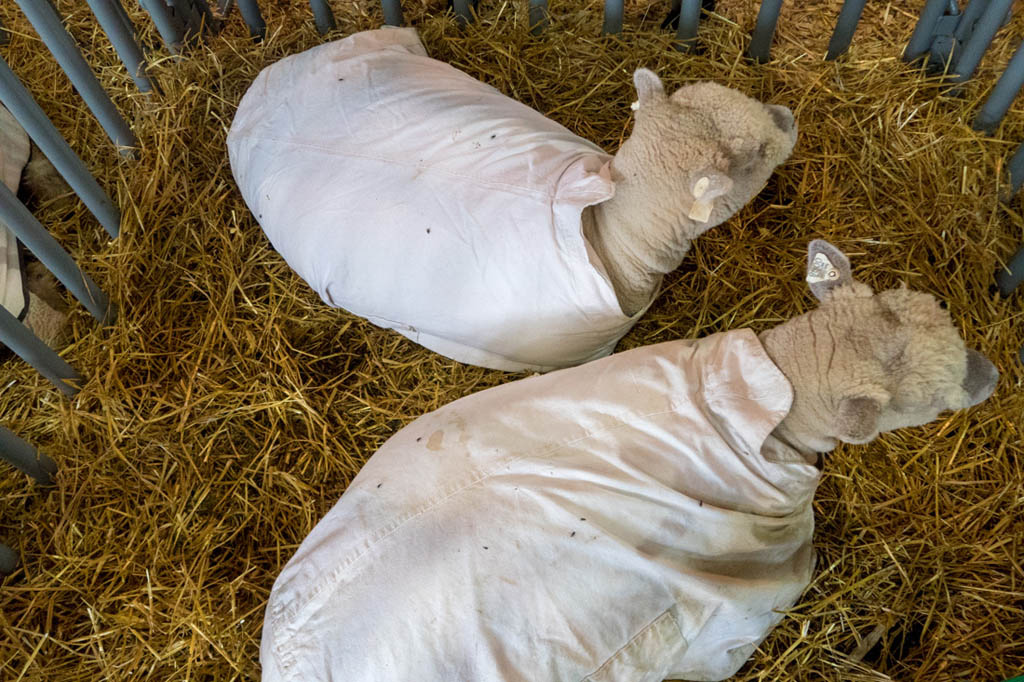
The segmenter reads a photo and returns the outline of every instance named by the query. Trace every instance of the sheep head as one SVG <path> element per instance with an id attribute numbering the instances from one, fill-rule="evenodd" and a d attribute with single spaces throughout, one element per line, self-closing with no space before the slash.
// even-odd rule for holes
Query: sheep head
<path id="1" fill-rule="evenodd" d="M 712 82 L 699 82 L 683 86 L 670 96 L 666 95 L 661 81 L 654 72 L 642 68 L 633 73 L 638 99 L 634 105 L 636 119 L 632 136 L 622 144 L 613 164 L 615 181 L 645 188 L 645 200 L 659 205 L 661 219 L 684 227 L 683 237 L 692 238 L 729 218 L 761 190 L 776 167 L 788 158 L 796 142 L 797 128 L 792 112 L 784 106 L 763 104 L 737 91 Z"/>
<path id="2" fill-rule="evenodd" d="M 883 432 L 928 423 L 945 411 L 970 407 L 990 397 L 999 378 L 995 366 L 980 353 L 966 348 L 949 314 L 932 295 L 903 288 L 874 293 L 870 287 L 852 278 L 848 257 L 826 241 L 814 240 L 809 244 L 807 280 L 811 291 L 820 303 L 817 308 L 760 335 L 766 350 L 790 381 L 794 392 L 793 406 L 780 428 L 784 436 L 814 452 L 830 451 L 838 442 L 867 443 Z"/>

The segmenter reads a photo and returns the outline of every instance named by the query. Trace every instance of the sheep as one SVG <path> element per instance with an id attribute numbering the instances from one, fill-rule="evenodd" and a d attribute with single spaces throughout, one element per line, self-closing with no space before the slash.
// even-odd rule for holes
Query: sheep
<path id="1" fill-rule="evenodd" d="M 668 97 L 656 73 L 640 67 L 633 75 L 637 94 L 635 130 L 613 157 L 532 109 L 448 65 L 429 58 L 414 28 L 386 28 L 358 33 L 277 62 L 262 71 L 241 100 L 227 139 L 231 168 L 244 200 L 276 250 L 328 305 L 346 309 L 452 359 L 495 369 L 545 371 L 607 356 L 653 301 L 664 274 L 678 267 L 696 236 L 728 219 L 765 185 L 773 170 L 790 156 L 798 134 L 793 114 L 784 106 L 763 104 L 714 82 L 688 83 Z"/>
<path id="2" fill-rule="evenodd" d="M 59 285 L 53 275 L 38 261 L 30 258 L 9 228 L 0 222 L 0 263 L 4 268 L 0 298 L 2 305 L 15 315 L 47 345 L 54 346 L 62 341 L 67 328 L 67 307 Z M 19 194 L 28 202 L 52 201 L 71 195 L 71 189 L 6 108 L 0 107 L 0 179 L 14 194 Z"/>
<path id="3" fill-rule="evenodd" d="M 809 243 L 808 281 L 819 307 L 758 334 L 748 328 L 638 348 L 575 367 L 514 381 L 455 401 L 408 424 L 377 451 L 299 548 L 275 582 L 266 610 L 261 647 L 262 681 L 454 682 L 723 680 L 734 674 L 808 586 L 814 567 L 812 498 L 819 480 L 820 456 L 842 443 L 865 444 L 884 431 L 926 423 L 946 410 L 966 408 L 985 400 L 994 391 L 999 371 L 979 353 L 966 349 L 949 315 L 932 296 L 903 288 L 876 293 L 851 277 L 848 258 L 826 241 Z"/>

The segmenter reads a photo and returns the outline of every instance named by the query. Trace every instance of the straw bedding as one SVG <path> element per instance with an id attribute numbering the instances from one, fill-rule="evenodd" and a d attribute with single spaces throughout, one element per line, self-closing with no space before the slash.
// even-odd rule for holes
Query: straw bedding
<path id="1" fill-rule="evenodd" d="M 254 680 L 264 602 L 278 570 L 379 444 L 416 415 L 515 376 L 459 365 L 321 303 L 269 247 L 233 186 L 223 142 L 236 102 L 261 67 L 320 42 L 303 0 L 263 2 L 269 38 L 257 46 L 235 13 L 222 33 L 176 61 L 157 49 L 151 71 L 165 92 L 152 98 L 137 94 L 82 1 L 58 2 L 72 32 L 143 144 L 136 160 L 120 159 L 26 22 L 5 2 L 0 18 L 15 34 L 3 54 L 124 211 L 123 235 L 111 242 L 83 207 L 41 206 L 36 213 L 121 307 L 117 324 L 99 330 L 78 305 L 65 357 L 88 377 L 80 396 L 69 402 L 17 359 L 2 365 L 1 421 L 48 452 L 62 467 L 56 487 L 43 491 L 12 472 L 0 476 L 0 539 L 20 549 L 25 567 L 0 586 L 0 678 L 7 680 Z M 1024 671 L 1024 398 L 1018 349 L 1024 341 L 1021 294 L 1006 301 L 990 290 L 993 272 L 1024 237 L 1020 198 L 1005 204 L 1005 161 L 1024 134 L 1024 106 L 1019 101 L 992 139 L 973 132 L 968 125 L 1024 29 L 1021 18 L 1002 30 L 976 77 L 958 97 L 941 93 L 935 81 L 898 61 L 920 2 L 868 6 L 850 53 L 835 64 L 821 60 L 840 0 L 786 2 L 770 64 L 755 66 L 741 57 L 757 10 L 752 0 L 725 0 L 702 28 L 705 53 L 686 56 L 668 49 L 672 36 L 659 28 L 666 7 L 630 2 L 622 37 L 601 37 L 599 0 L 553 2 L 553 27 L 540 39 L 526 34 L 525 2 L 484 1 L 480 23 L 461 31 L 436 0 L 405 2 L 406 19 L 418 23 L 428 50 L 613 151 L 629 131 L 630 73 L 638 65 L 656 68 L 670 87 L 709 77 L 794 109 L 801 129 L 798 147 L 758 199 L 701 240 L 622 348 L 747 326 L 761 330 L 812 306 L 801 277 L 807 240 L 824 236 L 851 254 L 856 275 L 879 289 L 905 283 L 944 298 L 968 342 L 993 358 L 1003 374 L 996 395 L 977 409 L 830 454 L 816 504 L 819 565 L 814 584 L 736 679 L 743 680 L 1000 680 Z M 375 1 L 334 2 L 340 35 L 380 25 Z M 148 44 L 159 45 L 148 21 L 134 14 Z"/>

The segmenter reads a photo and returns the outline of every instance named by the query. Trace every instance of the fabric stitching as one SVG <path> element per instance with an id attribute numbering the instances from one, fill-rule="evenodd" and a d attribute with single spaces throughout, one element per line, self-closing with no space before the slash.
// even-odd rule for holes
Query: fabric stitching
<path id="1" fill-rule="evenodd" d="M 621 654 L 635 643 L 640 638 L 659 625 L 660 621 L 666 618 L 674 620 L 671 612 L 671 608 L 669 608 L 642 628 L 621 647 L 604 661 L 599 667 L 581 679 L 581 682 L 591 682 L 593 677 L 599 674 L 614 662 Z M 684 644 L 686 644 L 686 639 L 683 635 L 676 621 L 675 628 Z"/>

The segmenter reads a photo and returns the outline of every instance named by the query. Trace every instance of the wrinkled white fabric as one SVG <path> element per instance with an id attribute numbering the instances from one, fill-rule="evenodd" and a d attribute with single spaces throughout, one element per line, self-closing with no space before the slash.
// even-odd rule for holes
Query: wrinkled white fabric
<path id="1" fill-rule="evenodd" d="M 387 28 L 352 35 L 279 61 L 260 73 L 241 101 L 228 137 L 229 160 L 240 191 L 274 247 L 327 304 L 351 311 L 457 361 L 505 370 L 544 370 L 577 364 L 607 355 L 638 318 L 623 315 L 603 266 L 582 235 L 581 212 L 613 196 L 607 153 L 530 108 L 442 62 L 428 58 L 414 29 Z"/>
<path id="2" fill-rule="evenodd" d="M 749 329 L 694 340 L 669 342 L 620 353 L 588 364 L 514 382 L 471 395 L 416 420 L 385 442 L 299 548 L 275 583 L 266 612 L 261 653 L 264 682 L 527 682 L 721 680 L 733 675 L 809 582 L 813 566 L 811 502 L 819 471 L 769 435 L 791 407 L 792 389 Z"/>
<path id="3" fill-rule="evenodd" d="M 0 222 L 0 304 L 16 317 L 22 318 L 27 310 L 28 297 L 25 289 L 17 240 L 12 231 L 4 224 Z M 0 179 L 13 193 L 17 193 L 23 170 L 28 161 L 30 153 L 30 144 L 28 135 L 8 110 L 0 105 Z"/>

